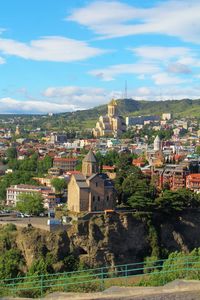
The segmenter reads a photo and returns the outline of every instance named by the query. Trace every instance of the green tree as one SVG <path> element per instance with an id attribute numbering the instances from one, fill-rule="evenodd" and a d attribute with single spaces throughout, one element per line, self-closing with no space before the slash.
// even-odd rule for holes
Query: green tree
<path id="1" fill-rule="evenodd" d="M 54 187 L 56 192 L 58 193 L 62 193 L 65 188 L 67 187 L 66 180 L 64 179 L 57 178 L 53 178 L 51 181 L 51 185 Z"/>
<path id="2" fill-rule="evenodd" d="M 195 208 L 199 206 L 200 204 L 200 200 L 199 195 L 196 194 L 189 190 L 185 189 L 180 189 L 176 191 L 166 190 L 160 194 L 160 195 L 156 200 L 157 207 L 161 210 L 165 211 L 166 212 L 177 211 L 181 211 L 187 208 Z"/>
<path id="3" fill-rule="evenodd" d="M 7 155 L 8 160 L 16 159 L 17 157 L 17 151 L 16 147 L 12 147 L 8 148 L 8 149 L 6 153 L 6 157 Z"/>
<path id="4" fill-rule="evenodd" d="M 5 279 L 14 278 L 22 274 L 21 268 L 23 264 L 23 261 L 22 256 L 19 250 L 15 249 L 11 249 L 6 251 L 2 254 L 0 256 L 0 279 Z"/>
<path id="5" fill-rule="evenodd" d="M 49 169 L 51 168 L 53 164 L 53 160 L 52 157 L 48 156 L 49 155 L 46 155 L 43 160 L 38 160 L 37 163 L 37 172 L 42 175 L 48 172 L 48 168 Z"/>
<path id="6" fill-rule="evenodd" d="M 33 194 L 21 193 L 18 198 L 19 200 L 17 203 L 16 208 L 23 213 L 34 214 L 32 215 L 37 215 L 44 211 L 43 200 L 41 193 L 36 192 L 31 193 Z"/>
<path id="7" fill-rule="evenodd" d="M 195 153 L 199 155 L 200 155 L 200 146 L 196 146 Z"/>

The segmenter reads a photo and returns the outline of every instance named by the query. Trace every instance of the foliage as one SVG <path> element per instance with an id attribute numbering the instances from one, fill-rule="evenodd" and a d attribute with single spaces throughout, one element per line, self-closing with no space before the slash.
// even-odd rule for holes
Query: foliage
<path id="1" fill-rule="evenodd" d="M 17 157 L 17 151 L 16 147 L 12 147 L 8 148 L 8 150 L 6 151 L 6 155 L 8 160 L 16 159 Z"/>
<path id="2" fill-rule="evenodd" d="M 153 256 L 147 257 L 145 258 L 144 265 L 144 274 L 147 274 L 153 272 L 155 269 L 156 271 L 156 264 L 157 266 L 156 261 L 159 259 L 157 258 L 159 257 L 155 256 L 151 255 Z"/>
<path id="3" fill-rule="evenodd" d="M 37 215 L 44 211 L 43 200 L 43 199 L 40 193 L 36 192 L 31 193 L 33 194 L 21 193 L 19 196 L 19 200 L 17 203 L 16 207 L 20 212 L 25 213 L 36 215 Z"/>
<path id="4" fill-rule="evenodd" d="M 166 261 L 164 261 L 163 265 L 159 264 L 158 264 L 156 268 L 154 263 L 154 269 L 148 277 L 149 278 L 141 280 L 140 285 L 157 286 L 165 284 L 172 281 L 176 279 L 194 279 L 199 280 L 200 278 L 200 271 L 199 267 L 200 263 L 200 248 L 196 248 L 188 254 L 186 258 L 186 253 L 180 252 L 175 252 L 171 253 Z"/>
<path id="5" fill-rule="evenodd" d="M 159 209 L 165 212 L 169 213 L 173 211 L 181 211 L 187 208 L 194 208 L 199 207 L 200 203 L 200 199 L 198 194 L 196 194 L 191 191 L 187 189 L 180 189 L 176 191 L 166 190 L 160 194 L 160 195 L 155 201 L 158 208 Z"/>
<path id="6" fill-rule="evenodd" d="M 53 164 L 53 160 L 52 157 L 51 157 L 47 155 L 43 158 L 45 159 L 39 160 L 37 162 L 37 170 L 38 174 L 42 175 L 46 173 L 47 173 L 48 169 L 50 169 L 51 168 Z"/>
<path id="7" fill-rule="evenodd" d="M 24 171 L 17 170 L 12 173 L 7 174 L 3 176 L 0 180 L 0 198 L 1 200 L 5 200 L 6 196 L 6 189 L 12 185 L 21 184 L 25 184 L 38 185 L 38 183 L 34 180 L 32 178 L 33 174 L 32 172 Z"/>
<path id="8" fill-rule="evenodd" d="M 12 223 L 9 223 L 4 226 L 4 230 L 7 231 L 11 232 L 12 231 L 16 231 L 17 229 L 16 225 Z"/>
<path id="9" fill-rule="evenodd" d="M 23 260 L 22 257 L 21 252 L 17 249 L 11 249 L 9 250 L 8 250 L 4 253 L 1 254 L 0 259 L 0 278 L 1 280 L 4 279 L 14 278 L 22 274 L 21 268 Z"/>
<path id="10" fill-rule="evenodd" d="M 200 146 L 198 146 L 200 145 L 196 146 L 195 153 L 199 155 L 200 155 Z"/>
<path id="11" fill-rule="evenodd" d="M 32 178 L 35 176 L 43 176 L 48 170 L 52 165 L 52 158 L 48 156 L 47 156 L 42 160 L 40 160 L 38 155 L 39 154 L 35 153 L 29 158 L 27 158 L 23 160 L 18 160 L 11 155 L 11 156 L 8 163 L 9 167 L 13 170 L 13 173 L 7 174 L 0 180 L 0 200 L 5 200 L 6 196 L 6 189 L 12 185 L 21 184 L 25 184 L 38 185 L 38 183 Z M 14 151 L 12 149 L 11 153 Z M 11 149 L 13 148 L 10 148 L 7 150 Z"/>
<path id="12" fill-rule="evenodd" d="M 59 193 L 63 192 L 63 190 L 67 187 L 66 180 L 64 179 L 57 178 L 53 178 L 51 181 L 51 185 L 54 187 L 56 192 Z"/>

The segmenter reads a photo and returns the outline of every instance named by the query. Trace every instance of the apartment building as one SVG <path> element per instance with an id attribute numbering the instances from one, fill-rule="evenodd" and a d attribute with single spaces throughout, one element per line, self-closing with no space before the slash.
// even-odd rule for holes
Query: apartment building
<path id="1" fill-rule="evenodd" d="M 74 171 L 78 163 L 78 159 L 76 158 L 67 158 L 55 157 L 53 161 L 53 168 L 61 169 L 63 171 Z"/>
<path id="2" fill-rule="evenodd" d="M 187 176 L 186 179 L 186 188 L 187 188 L 195 192 L 200 192 L 200 174 L 191 174 Z"/>
<path id="3" fill-rule="evenodd" d="M 55 207 L 57 204 L 57 200 L 54 192 L 50 187 L 42 186 L 36 186 L 21 184 L 17 185 L 14 185 L 8 188 L 7 187 L 6 205 L 11 206 L 16 206 L 16 205 L 19 200 L 19 195 L 24 193 L 26 194 L 41 193 L 42 196 L 44 200 L 44 208 L 48 208 L 47 209 Z"/>

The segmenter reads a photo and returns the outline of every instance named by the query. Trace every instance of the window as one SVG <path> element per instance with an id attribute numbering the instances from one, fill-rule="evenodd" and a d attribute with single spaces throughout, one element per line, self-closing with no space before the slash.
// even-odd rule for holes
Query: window
<path id="1" fill-rule="evenodd" d="M 109 201 L 109 194 L 107 197 L 107 201 Z"/>
<path id="2" fill-rule="evenodd" d="M 95 202 L 95 196 L 93 196 L 93 202 Z"/>
<path id="3" fill-rule="evenodd" d="M 98 201 L 100 201 L 100 196 L 98 196 Z"/>
<path id="4" fill-rule="evenodd" d="M 96 182 L 96 187 L 98 187 L 98 182 Z"/>

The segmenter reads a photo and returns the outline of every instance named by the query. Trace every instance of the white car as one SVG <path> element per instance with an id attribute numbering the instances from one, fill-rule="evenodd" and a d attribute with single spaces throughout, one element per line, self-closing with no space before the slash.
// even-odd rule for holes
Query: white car
<path id="1" fill-rule="evenodd" d="M 22 213 L 18 213 L 17 216 L 19 218 L 24 218 L 26 216 Z"/>
<path id="2" fill-rule="evenodd" d="M 33 215 L 27 214 L 25 212 L 24 217 L 29 218 Z"/>

